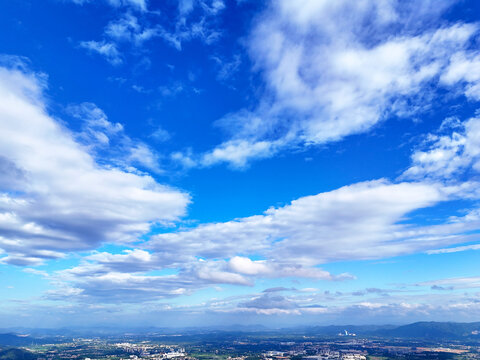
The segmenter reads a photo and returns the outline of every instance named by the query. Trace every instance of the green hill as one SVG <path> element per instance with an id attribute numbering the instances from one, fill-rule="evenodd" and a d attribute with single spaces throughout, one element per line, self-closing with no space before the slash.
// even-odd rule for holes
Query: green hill
<path id="1" fill-rule="evenodd" d="M 419 338 L 436 340 L 434 339 L 452 339 L 473 338 L 480 339 L 480 322 L 468 323 L 440 322 L 418 322 L 386 330 L 378 331 L 377 334 L 382 336 L 406 338 Z"/>
<path id="2" fill-rule="evenodd" d="M 36 360 L 36 355 L 28 351 L 20 349 L 14 348 L 10 348 L 12 349 L 1 350 L 0 353 L 0 360 Z"/>
<path id="3" fill-rule="evenodd" d="M 24 346 L 32 343 L 32 338 L 29 336 L 21 336 L 14 334 L 9 333 L 5 334 L 0 334 L 0 345 L 7 346 Z"/>

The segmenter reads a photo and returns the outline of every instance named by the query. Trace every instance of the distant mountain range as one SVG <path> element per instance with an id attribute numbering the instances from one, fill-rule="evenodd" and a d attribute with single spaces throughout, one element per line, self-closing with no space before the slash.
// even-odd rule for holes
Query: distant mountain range
<path id="1" fill-rule="evenodd" d="M 438 340 L 441 339 L 461 339 L 470 338 L 480 340 L 480 322 L 466 323 L 442 322 L 417 322 L 410 324 L 401 326 L 387 325 L 354 325 L 332 326 L 323 326 L 307 328 L 302 329 L 306 332 L 309 332 L 320 335 L 333 335 L 347 332 L 359 336 L 374 336 L 392 338 L 412 338 Z"/>
<path id="2" fill-rule="evenodd" d="M 411 338 L 436 339 L 452 339 L 473 338 L 480 339 L 480 322 L 466 323 L 440 322 L 418 322 L 412 324 L 401 326 L 395 328 L 378 331 L 378 333 L 388 337 Z"/>
<path id="3" fill-rule="evenodd" d="M 151 328 L 126 330 L 122 331 L 118 329 L 112 332 L 110 328 L 80 329 L 43 329 L 36 329 L 22 330 L 23 336 L 18 332 L 0 334 L 0 346 L 27 346 L 33 344 L 61 342 L 69 338 L 81 336 L 109 336 L 113 337 L 124 336 L 145 336 L 149 337 L 168 336 L 175 334 L 181 334 L 185 336 L 216 337 L 224 335 L 230 337 L 240 334 L 261 334 L 280 335 L 284 334 L 297 335 L 313 335 L 330 337 L 341 336 L 355 336 L 435 340 L 480 340 L 480 322 L 466 323 L 442 322 L 418 322 L 402 326 L 388 325 L 348 325 L 314 326 L 278 329 L 269 329 L 261 325 L 255 326 L 251 325 L 247 326 L 236 325 L 213 328 L 187 328 L 183 329 L 161 328 Z"/>

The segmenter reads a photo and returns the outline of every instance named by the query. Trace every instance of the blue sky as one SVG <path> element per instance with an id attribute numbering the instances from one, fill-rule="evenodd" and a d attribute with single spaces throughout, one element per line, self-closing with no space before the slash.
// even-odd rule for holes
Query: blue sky
<path id="1" fill-rule="evenodd" d="M 0 319 L 3 327 L 120 326 L 190 326 L 240 323 L 273 326 L 358 323 L 404 323 L 421 320 L 480 321 L 479 227 L 480 115 L 480 9 L 477 1 L 335 1 L 311 0 L 262 2 L 245 0 L 50 0 L 5 2 L 0 5 L 0 190 Z"/>

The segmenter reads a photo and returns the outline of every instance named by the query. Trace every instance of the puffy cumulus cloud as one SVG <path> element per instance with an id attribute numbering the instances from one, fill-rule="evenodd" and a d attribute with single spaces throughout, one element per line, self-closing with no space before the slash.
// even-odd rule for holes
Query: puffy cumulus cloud
<path id="1" fill-rule="evenodd" d="M 473 100 L 480 101 L 480 54 L 473 51 L 469 52 L 465 52 L 456 54 L 451 58 L 445 73 L 441 77 L 441 82 L 447 85 L 451 86 L 462 82 L 465 88 L 464 92 L 467 97 Z"/>
<path id="2" fill-rule="evenodd" d="M 68 251 L 93 248 L 104 241 L 119 242 L 135 240 L 137 236 L 149 230 L 151 223 L 175 221 L 182 216 L 189 201 L 188 194 L 158 183 L 150 176 L 136 172 L 129 172 L 113 166 L 103 166 L 97 163 L 86 147 L 80 144 L 72 133 L 48 115 L 41 95 L 45 84 L 35 74 L 27 73 L 20 69 L 0 67 L 0 164 L 6 171 L 0 175 L 0 247 L 8 256 L 2 258 L 2 262 L 23 265 L 37 263 L 44 259 L 57 258 Z M 106 124 L 100 115 L 92 121 Z M 108 124 L 115 129 L 118 125 Z"/>
<path id="3" fill-rule="evenodd" d="M 253 261 L 247 257 L 235 256 L 228 261 L 229 268 L 235 272 L 246 275 L 276 278 L 294 277 L 303 278 L 307 278 L 327 280 L 340 280 L 353 279 L 354 277 L 348 273 L 337 275 L 333 275 L 328 272 L 318 268 L 306 267 L 299 264 L 289 264 L 288 262 L 282 261 L 277 262 L 261 260 Z"/>
<path id="4" fill-rule="evenodd" d="M 440 133 L 427 135 L 424 145 L 424 149 L 419 149 L 412 154 L 412 166 L 406 170 L 402 177 L 405 178 L 422 179 L 426 178 L 454 180 L 458 180 L 464 174 L 470 170 L 477 173 L 480 172 L 480 118 L 474 117 L 463 122 L 453 119 L 447 119 L 440 128 Z M 449 130 L 449 134 L 444 132 Z"/>
<path id="5" fill-rule="evenodd" d="M 153 236 L 148 245 L 154 251 L 167 254 L 175 253 L 178 244 L 182 244 L 183 257 L 189 254 L 206 258 L 231 258 L 229 265 L 232 270 L 246 275 L 257 274 L 282 273 L 282 266 L 286 273 L 296 270 L 288 267 L 292 264 L 302 264 L 308 267 L 330 261 L 379 258 L 406 254 L 464 241 L 469 237 L 462 233 L 478 226 L 479 216 L 474 210 L 462 217 L 453 217 L 443 224 L 428 227 L 416 226 L 414 221 L 407 222 L 409 212 L 431 206 L 454 197 L 458 191 L 458 187 L 446 188 L 436 183 L 391 183 L 386 180 L 377 180 L 346 186 L 333 191 L 301 198 L 284 207 L 268 209 L 264 214 L 234 220 L 223 223 L 204 224 L 192 229 Z M 253 261 L 238 254 L 262 254 L 268 261 Z M 299 272 L 306 271 L 303 267 Z M 279 266 L 272 269 L 272 265 Z"/>
<path id="6" fill-rule="evenodd" d="M 228 284 L 252 286 L 254 282 L 243 274 L 232 271 L 225 267 L 225 261 L 203 261 L 193 265 L 187 272 L 187 274 L 190 274 L 202 280 L 212 284 Z"/>
<path id="7" fill-rule="evenodd" d="M 266 273 L 270 271 L 270 270 L 264 261 L 253 261 L 250 259 L 245 257 L 235 256 L 229 262 L 231 269 L 239 273 L 250 275 L 256 275 L 260 273 Z"/>
<path id="8" fill-rule="evenodd" d="M 478 35 L 478 24 L 464 23 L 447 24 L 437 20 L 453 1 L 426 1 L 421 4 L 411 1 L 391 1 L 381 2 L 369 0 L 353 1 L 296 1 L 283 0 L 272 2 L 257 19 L 247 42 L 247 47 L 256 71 L 263 77 L 265 90 L 257 105 L 226 116 L 220 122 L 232 137 L 205 154 L 201 154 L 193 165 L 206 166 L 227 162 L 235 167 L 242 167 L 253 159 L 269 157 L 282 150 L 293 146 L 322 144 L 367 131 L 380 122 L 393 116 L 408 117 L 428 109 L 447 89 L 452 93 L 478 99 L 479 79 L 477 73 L 479 53 L 472 40 Z"/>

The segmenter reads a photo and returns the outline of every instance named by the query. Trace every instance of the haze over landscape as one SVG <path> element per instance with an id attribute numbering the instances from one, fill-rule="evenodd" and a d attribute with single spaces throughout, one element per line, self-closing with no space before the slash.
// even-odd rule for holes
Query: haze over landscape
<path id="1" fill-rule="evenodd" d="M 478 335 L 478 325 L 416 325 L 406 329 L 398 326 L 421 321 L 480 322 L 480 2 L 473 0 L 332 0 L 163 0 L 24 0 L 0 2 L 0 304 L 0 329 L 129 329 L 206 327 L 238 330 L 260 325 L 268 329 L 350 324 L 391 326 L 355 329 L 369 336 L 417 334 L 469 339 Z M 334 335 L 343 328 L 328 328 Z"/>

